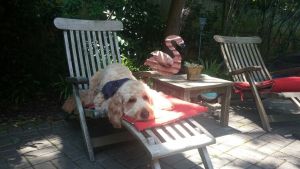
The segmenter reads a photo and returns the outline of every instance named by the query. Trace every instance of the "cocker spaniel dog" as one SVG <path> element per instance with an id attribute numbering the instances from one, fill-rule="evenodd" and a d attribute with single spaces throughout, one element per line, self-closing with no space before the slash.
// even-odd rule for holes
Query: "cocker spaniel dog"
<path id="1" fill-rule="evenodd" d="M 150 120 L 155 118 L 154 115 L 155 110 L 162 109 L 167 110 L 172 108 L 172 104 L 160 94 L 154 90 L 153 90 L 143 82 L 136 79 L 128 68 L 120 64 L 110 64 L 104 69 L 98 72 L 91 78 L 90 83 L 90 89 L 88 95 L 88 101 L 83 101 L 83 103 L 87 103 L 93 101 L 95 108 L 101 111 L 106 111 L 109 119 L 112 124 L 115 128 L 121 128 L 121 119 L 123 115 L 128 116 L 137 120 Z"/>

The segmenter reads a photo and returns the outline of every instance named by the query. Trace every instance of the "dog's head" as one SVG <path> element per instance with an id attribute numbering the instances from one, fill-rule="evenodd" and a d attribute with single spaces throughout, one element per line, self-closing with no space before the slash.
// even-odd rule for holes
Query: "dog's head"
<path id="1" fill-rule="evenodd" d="M 149 87 L 142 82 L 140 81 L 134 80 L 130 80 L 126 82 L 125 82 L 112 97 L 109 101 L 108 106 L 108 114 L 110 121 L 113 125 L 114 127 L 119 128 L 121 127 L 121 117 L 124 115 L 128 116 L 137 120 L 147 120 L 154 119 L 153 101 L 152 98 Z"/>

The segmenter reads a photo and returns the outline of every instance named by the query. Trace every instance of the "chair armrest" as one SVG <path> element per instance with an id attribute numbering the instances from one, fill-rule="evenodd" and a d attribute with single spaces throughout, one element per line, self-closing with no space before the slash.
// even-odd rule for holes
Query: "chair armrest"
<path id="1" fill-rule="evenodd" d="M 290 68 L 276 71 L 272 71 L 271 74 L 272 75 L 278 76 L 283 75 L 295 75 L 300 76 L 300 67 L 293 67 L 295 68 Z"/>
<path id="2" fill-rule="evenodd" d="M 88 78 L 82 77 L 67 77 L 66 80 L 71 83 L 74 84 L 88 84 L 89 82 Z"/>
<path id="3" fill-rule="evenodd" d="M 239 69 L 229 72 L 231 75 L 235 75 L 244 73 L 256 71 L 261 70 L 261 66 L 249 66 L 251 67 L 247 67 L 240 69 Z"/>

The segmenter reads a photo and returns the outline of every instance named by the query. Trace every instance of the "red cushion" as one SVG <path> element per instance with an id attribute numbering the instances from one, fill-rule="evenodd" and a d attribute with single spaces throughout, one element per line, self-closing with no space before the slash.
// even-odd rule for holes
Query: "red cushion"
<path id="1" fill-rule="evenodd" d="M 162 110 L 155 112 L 155 118 L 154 120 L 144 121 L 138 121 L 134 119 L 124 115 L 123 119 L 129 122 L 134 125 L 137 130 L 141 131 L 146 129 L 160 126 L 174 122 L 180 120 L 188 118 L 208 111 L 208 108 L 203 106 L 185 101 L 169 96 L 164 96 L 169 100 L 170 100 L 173 105 L 173 109 L 169 111 L 165 110 Z"/>
<path id="2" fill-rule="evenodd" d="M 260 89 L 271 88 L 274 82 L 272 81 L 274 80 L 268 80 L 261 82 L 257 82 L 256 85 L 256 87 Z M 240 90 L 250 90 L 250 84 L 247 82 L 235 82 L 234 85 L 234 87 Z"/>
<path id="3" fill-rule="evenodd" d="M 278 78 L 274 79 L 273 78 L 274 84 L 271 91 L 274 92 L 300 92 L 300 77 L 282 77 L 284 78 Z"/>

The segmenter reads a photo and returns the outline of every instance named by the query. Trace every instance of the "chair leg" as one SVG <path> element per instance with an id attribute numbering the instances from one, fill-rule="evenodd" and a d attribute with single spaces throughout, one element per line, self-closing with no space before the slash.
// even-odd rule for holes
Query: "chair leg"
<path id="1" fill-rule="evenodd" d="M 90 137 L 87 126 L 83 108 L 81 102 L 79 95 L 79 91 L 77 86 L 76 85 L 73 89 L 73 90 L 75 97 L 76 104 L 81 106 L 77 106 L 79 114 L 80 119 L 80 123 L 84 138 L 84 140 L 86 144 L 90 160 L 93 161 L 95 160 L 94 155 L 93 148 L 91 142 Z"/>
<path id="2" fill-rule="evenodd" d="M 264 130 L 269 131 L 267 132 L 271 131 L 270 123 L 268 117 L 264 108 L 264 106 L 257 90 L 255 86 L 251 86 L 252 93 L 253 93 L 256 104 L 259 114 L 262 124 Z"/>
<path id="3" fill-rule="evenodd" d="M 199 148 L 198 151 L 200 155 L 203 162 L 205 168 L 208 169 L 213 169 L 213 166 L 211 160 L 207 151 L 206 147 L 202 147 L 204 148 Z"/>
<path id="4" fill-rule="evenodd" d="M 152 169 L 161 169 L 161 167 L 159 163 L 159 160 L 157 159 L 153 159 L 155 160 L 152 160 L 151 164 L 152 162 L 151 166 L 152 164 Z"/>

